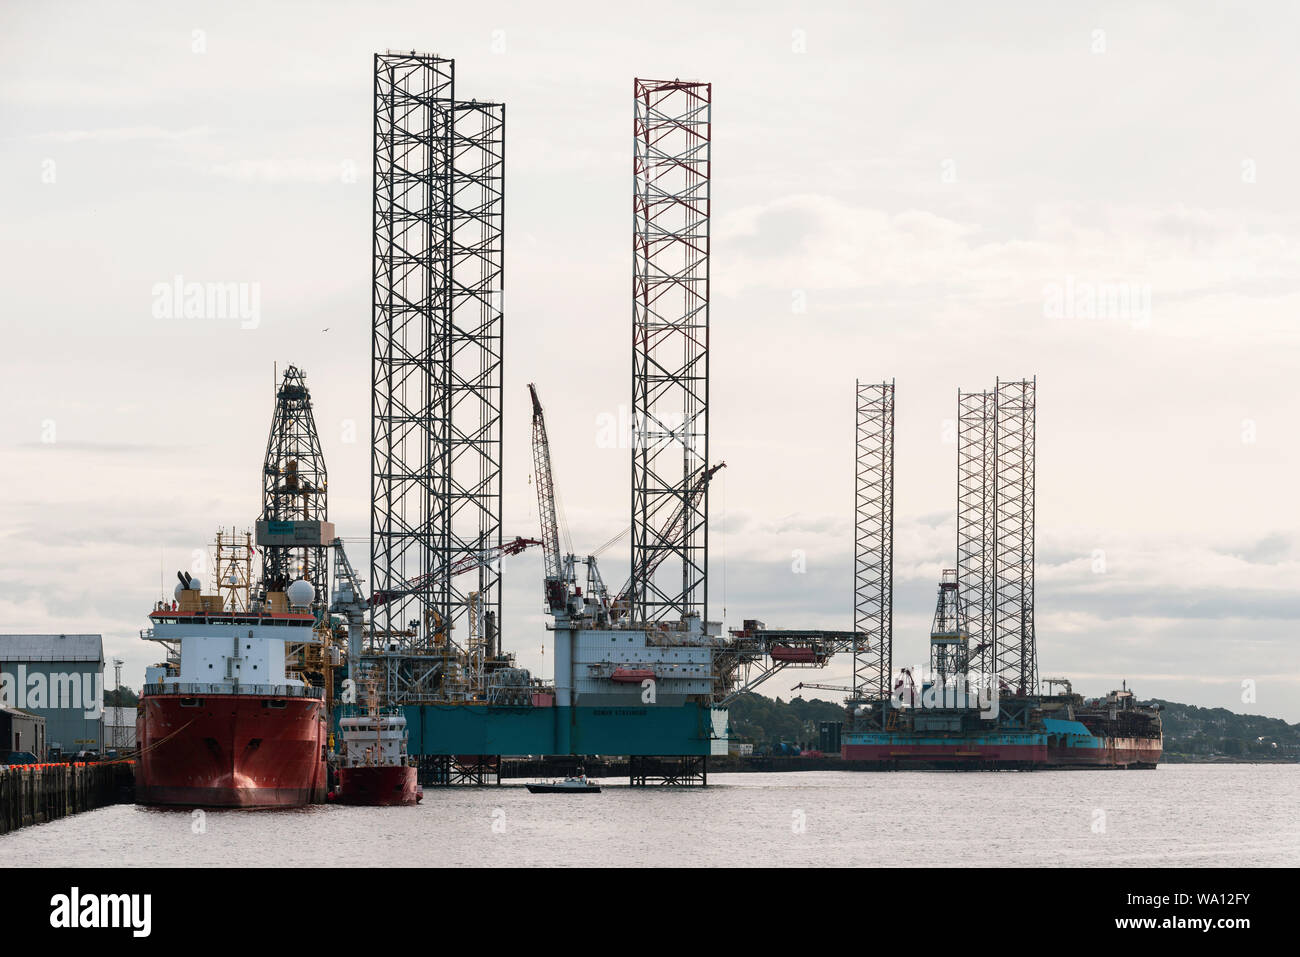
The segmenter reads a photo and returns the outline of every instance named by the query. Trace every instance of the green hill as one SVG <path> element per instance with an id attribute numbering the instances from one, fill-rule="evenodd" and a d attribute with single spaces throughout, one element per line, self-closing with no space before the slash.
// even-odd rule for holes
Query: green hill
<path id="1" fill-rule="evenodd" d="M 815 747 L 817 740 L 817 726 L 820 721 L 843 721 L 846 713 L 842 704 L 818 699 L 806 700 L 801 697 L 796 697 L 787 702 L 779 698 L 774 699 L 749 691 L 730 704 L 730 726 L 732 739 L 752 743 L 757 751 L 775 750 L 781 743 L 802 743 Z"/>
<path id="2" fill-rule="evenodd" d="M 1292 725 L 1281 719 L 1255 715 L 1238 714 L 1223 708 L 1205 708 L 1157 699 L 1152 700 L 1163 708 L 1164 750 L 1166 757 L 1184 756 L 1192 760 L 1220 757 L 1263 757 L 1300 759 L 1300 724 Z"/>

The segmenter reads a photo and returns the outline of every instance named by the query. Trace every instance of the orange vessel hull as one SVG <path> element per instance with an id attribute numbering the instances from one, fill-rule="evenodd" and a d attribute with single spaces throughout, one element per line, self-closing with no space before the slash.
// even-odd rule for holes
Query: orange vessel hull
<path id="1" fill-rule="evenodd" d="M 326 794 L 325 725 L 321 701 L 310 698 L 278 698 L 245 694 L 164 695 L 143 696 L 137 719 L 136 803 L 161 806 L 250 808 L 293 807 L 322 802 Z"/>

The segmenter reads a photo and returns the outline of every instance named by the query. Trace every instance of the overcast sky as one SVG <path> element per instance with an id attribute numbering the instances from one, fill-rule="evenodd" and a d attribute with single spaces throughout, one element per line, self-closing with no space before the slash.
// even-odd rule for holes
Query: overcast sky
<path id="1" fill-rule="evenodd" d="M 330 512 L 360 566 L 368 562 L 371 54 L 394 46 L 455 57 L 458 95 L 507 103 L 506 535 L 536 534 L 525 383 L 535 380 L 546 404 L 558 479 L 577 550 L 596 547 L 628 524 L 630 451 L 599 443 L 601 416 L 627 414 L 630 393 L 632 77 L 700 78 L 714 83 L 712 458 L 728 461 L 712 493 L 712 612 L 787 627 L 852 625 L 853 379 L 897 378 L 895 664 L 923 664 L 937 578 L 955 559 L 955 395 L 1006 377 L 1039 376 L 1037 628 L 1041 674 L 1070 676 L 1083 693 L 1103 693 L 1127 679 L 1139 694 L 1300 720 L 1300 508 L 1296 504 L 1300 270 L 1297 8 L 1288 3 L 867 4 L 663 3 L 624 14 L 615 4 L 7 3 L 0 14 L 0 314 L 3 318 L 0 632 L 100 632 L 134 687 L 158 649 L 137 639 L 152 603 L 221 525 L 249 527 L 260 505 L 260 467 L 273 404 L 274 363 L 305 368 L 330 472 Z M 541 557 L 533 551 L 508 561 L 503 639 L 535 673 L 551 674 L 541 611 Z M 158 318 L 153 288 L 175 280 L 244 283 L 259 296 L 257 321 Z M 844 682 L 851 668 L 840 661 L 763 686 L 783 696 L 796 680 Z M 607 581 L 626 577 L 626 547 L 606 560 Z M 1097 316 L 1088 295 L 1103 286 L 1115 295 Z"/>

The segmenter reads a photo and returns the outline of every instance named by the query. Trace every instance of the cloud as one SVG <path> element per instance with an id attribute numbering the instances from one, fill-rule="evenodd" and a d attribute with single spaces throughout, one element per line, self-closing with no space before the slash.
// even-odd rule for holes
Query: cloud
<path id="1" fill-rule="evenodd" d="M 169 129 L 153 126 L 66 130 L 29 134 L 21 138 L 39 142 L 70 143 L 116 143 L 171 142 L 209 137 L 214 131 L 212 127 L 202 126 L 180 129 Z"/>
<path id="2" fill-rule="evenodd" d="M 204 170 L 209 175 L 238 182 L 335 184 L 340 183 L 355 183 L 359 177 L 369 178 L 369 166 L 359 170 L 358 163 L 342 159 L 276 158 L 255 159 L 243 159 L 209 165 Z"/>
<path id="3" fill-rule="evenodd" d="M 1160 209 L 1044 202 L 1037 204 L 1032 223 L 1015 235 L 915 208 L 893 213 L 822 194 L 795 194 L 722 215 L 716 238 L 721 290 L 728 295 L 761 288 L 854 291 L 865 297 L 916 288 L 976 302 L 1018 302 L 1042 306 L 1047 285 L 1068 283 L 1146 285 L 1161 302 L 1246 289 L 1266 299 L 1296 292 L 1300 286 L 1300 240 L 1280 222 L 1264 223 L 1241 211 L 1200 209 L 1177 206 Z"/>
<path id="4" fill-rule="evenodd" d="M 50 452 L 64 451 L 115 454 L 138 454 L 164 452 L 172 453 L 177 451 L 177 447 L 155 444 L 131 442 L 115 442 L 84 440 L 59 440 L 52 442 L 25 442 L 18 444 L 21 448 L 46 450 Z"/>

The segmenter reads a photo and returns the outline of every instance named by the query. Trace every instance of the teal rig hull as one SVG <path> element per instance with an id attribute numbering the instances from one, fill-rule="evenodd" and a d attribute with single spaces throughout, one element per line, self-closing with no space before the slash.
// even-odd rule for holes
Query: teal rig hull
<path id="1" fill-rule="evenodd" d="M 701 704 L 685 703 L 673 705 L 547 706 L 495 706 L 480 704 L 405 705 L 404 709 L 409 735 L 408 750 L 413 755 L 630 755 L 699 756 L 726 752 L 726 711 Z"/>

